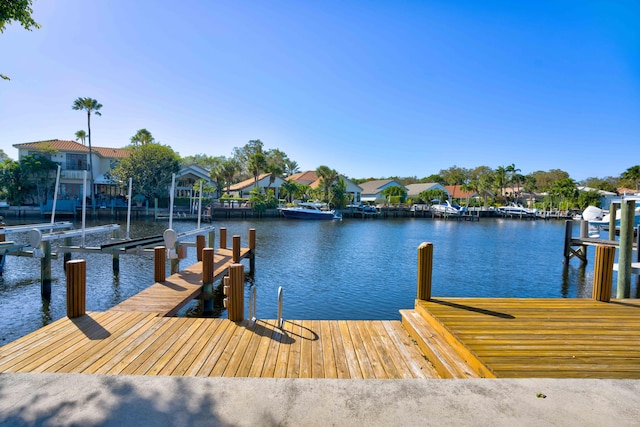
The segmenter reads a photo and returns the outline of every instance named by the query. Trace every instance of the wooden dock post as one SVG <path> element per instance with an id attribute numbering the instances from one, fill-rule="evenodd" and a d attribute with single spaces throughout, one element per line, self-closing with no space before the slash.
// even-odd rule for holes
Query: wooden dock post
<path id="1" fill-rule="evenodd" d="M 239 235 L 236 235 L 232 236 L 232 259 L 234 263 L 238 263 L 240 260 L 240 249 L 241 242 L 240 237 Z"/>
<path id="2" fill-rule="evenodd" d="M 203 257 L 202 252 L 205 246 L 205 236 L 203 235 L 197 235 L 196 238 L 196 249 L 197 261 L 203 261 Z"/>
<path id="3" fill-rule="evenodd" d="M 229 268 L 229 275 L 228 286 L 224 286 L 227 293 L 227 299 L 228 319 L 234 322 L 240 322 L 244 320 L 244 264 L 231 264 Z"/>
<path id="4" fill-rule="evenodd" d="M 564 249 L 563 255 L 564 257 L 564 262 L 567 266 L 571 257 L 571 245 L 572 233 L 573 221 L 568 219 L 565 223 Z"/>
<path id="5" fill-rule="evenodd" d="M 226 249 L 227 247 L 227 230 L 225 227 L 221 227 L 220 230 L 220 241 L 219 248 L 222 249 Z"/>
<path id="6" fill-rule="evenodd" d="M 215 232 L 216 231 L 212 230 L 209 232 L 208 241 L 208 247 L 213 248 L 215 247 Z"/>
<path id="7" fill-rule="evenodd" d="M 51 245 L 50 241 L 42 241 L 40 245 L 43 252 L 43 256 L 40 260 L 41 270 L 41 296 L 46 299 L 50 299 L 51 295 L 51 261 L 52 257 L 51 252 Z"/>
<path id="8" fill-rule="evenodd" d="M 635 200 L 627 200 L 621 203 L 621 210 L 619 248 L 618 265 L 617 292 L 617 298 L 630 298 L 632 268 L 631 268 L 633 244 L 633 233 Z M 615 222 L 614 224 L 614 234 L 615 232 Z"/>
<path id="9" fill-rule="evenodd" d="M 425 300 L 427 301 L 431 299 L 432 279 L 433 253 L 433 243 L 425 242 L 418 247 L 418 287 L 417 298 L 420 300 Z"/>
<path id="10" fill-rule="evenodd" d="M 639 224 L 636 230 L 636 262 L 640 262 L 640 226 Z"/>
<path id="11" fill-rule="evenodd" d="M 203 313 L 207 315 L 212 314 L 214 309 L 213 300 L 213 286 L 215 266 L 214 265 L 214 248 L 202 248 L 202 274 L 203 288 L 202 292 L 203 296 Z"/>
<path id="12" fill-rule="evenodd" d="M 256 239 L 256 229 L 249 229 L 249 245 L 250 253 L 249 258 L 250 270 L 250 274 L 253 275 L 255 274 L 255 261 Z"/>
<path id="13" fill-rule="evenodd" d="M 119 260 L 119 252 L 115 250 L 112 254 L 112 263 L 113 273 L 116 275 L 120 274 L 119 273 L 119 265 L 120 267 Z M 120 238 L 119 237 L 119 230 L 117 229 L 115 230 L 114 230 L 112 234 L 114 239 Z"/>
<path id="14" fill-rule="evenodd" d="M 67 318 L 74 318 L 82 316 L 86 314 L 86 261 L 79 259 L 66 262 L 66 276 L 67 288 L 66 292 L 67 314 Z"/>
<path id="15" fill-rule="evenodd" d="M 609 223 L 609 240 L 616 240 L 616 231 L 617 209 L 617 204 L 613 202 L 610 204 Z"/>
<path id="16" fill-rule="evenodd" d="M 70 252 L 64 252 L 63 259 L 63 266 L 65 271 L 66 271 L 66 267 L 68 260 L 69 262 L 72 258 L 72 253 Z M 67 236 L 64 240 L 64 245 L 68 247 L 72 245 L 72 238 L 68 237 Z"/>
<path id="17" fill-rule="evenodd" d="M 166 248 L 163 246 L 155 246 L 154 249 L 154 282 L 164 282 L 166 279 Z"/>
<path id="18" fill-rule="evenodd" d="M 608 302 L 610 301 L 615 253 L 615 247 L 606 245 L 597 245 L 595 258 L 593 288 L 592 298 L 598 301 Z"/>

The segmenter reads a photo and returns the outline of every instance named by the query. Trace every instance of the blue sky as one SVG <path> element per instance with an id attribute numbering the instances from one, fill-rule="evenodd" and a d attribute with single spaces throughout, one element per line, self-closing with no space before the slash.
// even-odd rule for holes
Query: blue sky
<path id="1" fill-rule="evenodd" d="M 525 174 L 538 170 L 563 169 L 574 178 L 616 176 L 640 161 L 640 1 L 401 1 L 296 1 L 34 0 L 34 16 L 43 28 L 30 32 L 13 23 L 0 36 L 0 73 L 11 76 L 11 82 L 0 81 L 0 146 L 12 159 L 18 156 L 12 144 L 49 139 L 74 139 L 75 131 L 86 128 L 86 115 L 70 108 L 76 97 L 93 97 L 103 104 L 102 116 L 92 119 L 92 139 L 95 146 L 124 147 L 139 128 L 147 128 L 157 140 L 182 154 L 231 155 L 232 149 L 259 137 L 267 148 L 281 148 L 305 170 L 325 164 L 350 177 L 415 176 L 424 177 L 454 165 L 464 167 L 514 165 Z"/>

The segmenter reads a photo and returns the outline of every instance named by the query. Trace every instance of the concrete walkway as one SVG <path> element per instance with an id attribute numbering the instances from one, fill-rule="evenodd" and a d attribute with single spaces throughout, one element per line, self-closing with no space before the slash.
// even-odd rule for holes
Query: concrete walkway
<path id="1" fill-rule="evenodd" d="M 112 376 L 73 374 L 0 374 L 0 426 L 123 426 L 127 425 L 146 426 L 326 426 L 330 425 L 349 426 L 469 426 L 637 426 L 640 419 L 640 380 L 556 380 L 552 379 L 458 380 L 327 380 Z"/>

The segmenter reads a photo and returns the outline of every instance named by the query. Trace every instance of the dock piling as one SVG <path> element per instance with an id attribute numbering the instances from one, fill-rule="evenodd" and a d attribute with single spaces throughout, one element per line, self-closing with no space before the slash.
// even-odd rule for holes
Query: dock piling
<path id="1" fill-rule="evenodd" d="M 219 248 L 222 249 L 226 249 L 227 247 L 227 230 L 225 227 L 221 227 L 220 230 L 220 243 Z"/>
<path id="2" fill-rule="evenodd" d="M 431 299 L 432 277 L 433 255 L 433 244 L 429 242 L 423 242 L 418 249 L 418 293 L 417 298 L 420 300 L 425 300 L 427 301 Z"/>
<path id="3" fill-rule="evenodd" d="M 619 241 L 620 241 L 618 262 L 617 293 L 617 298 L 630 298 L 631 278 L 632 270 L 631 266 L 633 245 L 634 216 L 635 200 L 626 200 L 621 203 L 620 234 Z M 615 222 L 613 228 L 615 234 Z"/>
<path id="4" fill-rule="evenodd" d="M 244 320 L 244 264 L 232 264 L 229 268 L 228 292 L 227 299 L 228 319 L 234 322 L 240 322 Z"/>
<path id="5" fill-rule="evenodd" d="M 196 238 L 196 249 L 197 261 L 203 261 L 203 257 L 202 252 L 205 246 L 205 236 L 203 235 L 197 235 Z"/>
<path id="6" fill-rule="evenodd" d="M 41 273 L 41 296 L 46 299 L 50 299 L 51 295 L 51 262 L 52 258 L 51 243 L 50 241 L 42 241 L 40 245 L 44 256 L 40 259 Z"/>
<path id="7" fill-rule="evenodd" d="M 593 286 L 592 298 L 598 301 L 610 302 L 612 284 L 613 268 L 616 248 L 614 246 L 602 245 L 597 245 L 596 249 Z"/>
<path id="8" fill-rule="evenodd" d="M 67 310 L 67 318 L 74 318 L 82 316 L 86 314 L 86 261 L 79 259 L 77 260 L 71 260 L 66 263 L 66 272 L 67 292 L 66 296 Z"/>
<path id="9" fill-rule="evenodd" d="M 213 313 L 213 287 L 215 266 L 214 265 L 214 248 L 202 248 L 202 271 L 203 291 L 202 289 L 203 297 L 203 313 L 207 315 Z"/>
<path id="10" fill-rule="evenodd" d="M 233 236 L 232 237 L 232 259 L 234 263 L 238 263 L 240 260 L 240 251 L 241 239 L 239 235 L 235 235 Z"/>
<path id="11" fill-rule="evenodd" d="M 166 280 L 166 248 L 163 246 L 156 246 L 154 249 L 154 282 L 162 282 Z"/>
<path id="12" fill-rule="evenodd" d="M 250 256 L 249 254 L 250 274 L 253 275 L 255 274 L 255 260 L 256 238 L 256 229 L 249 229 L 249 239 L 248 237 L 249 242 Z"/>

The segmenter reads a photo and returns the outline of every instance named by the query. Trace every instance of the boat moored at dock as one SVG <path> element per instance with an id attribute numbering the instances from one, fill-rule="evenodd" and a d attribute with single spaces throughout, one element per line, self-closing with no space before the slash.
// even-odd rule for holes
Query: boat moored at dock
<path id="1" fill-rule="evenodd" d="M 342 218 L 341 214 L 335 210 L 324 210 L 320 208 L 326 207 L 326 204 L 318 203 L 301 203 L 294 207 L 289 207 L 279 208 L 285 218 L 321 220 L 331 220 L 336 219 L 341 220 Z"/>

